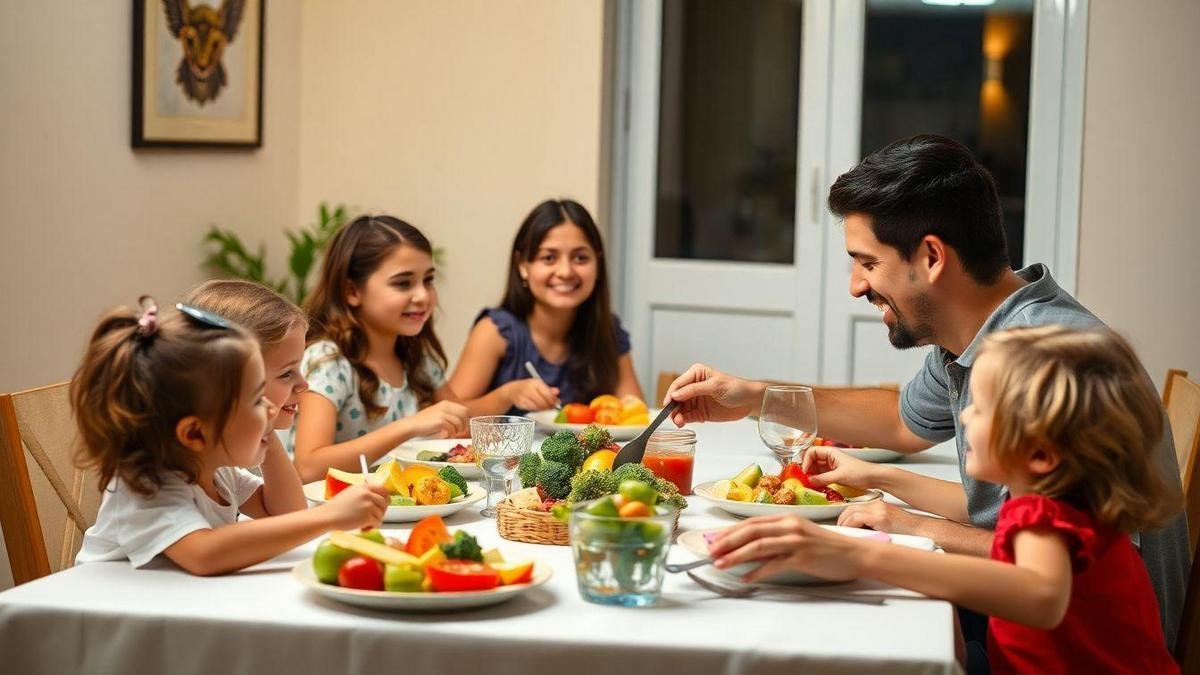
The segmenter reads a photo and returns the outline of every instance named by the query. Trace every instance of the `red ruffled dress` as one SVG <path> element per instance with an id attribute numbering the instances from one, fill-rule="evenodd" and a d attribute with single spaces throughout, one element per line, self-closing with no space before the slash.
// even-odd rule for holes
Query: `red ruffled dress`
<path id="1" fill-rule="evenodd" d="M 1016 533 L 1025 528 L 1048 528 L 1061 535 L 1069 548 L 1074 572 L 1069 606 L 1062 622 L 1055 629 L 1043 630 L 991 616 L 989 623 L 988 657 L 992 673 L 1137 673 L 1179 673 L 1179 668 L 1166 649 L 1155 596 L 1144 564 L 1128 535 L 1097 525 L 1091 516 L 1064 502 L 1037 495 L 1026 495 L 1008 500 L 1001 508 L 991 552 L 992 559 L 1014 563 L 1013 543 Z"/>

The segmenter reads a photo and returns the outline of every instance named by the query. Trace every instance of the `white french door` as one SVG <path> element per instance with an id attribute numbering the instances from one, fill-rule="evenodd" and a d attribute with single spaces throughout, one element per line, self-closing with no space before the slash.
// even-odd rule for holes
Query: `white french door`
<path id="1" fill-rule="evenodd" d="M 880 58 L 879 41 L 912 27 L 878 20 L 898 12 L 916 13 L 916 20 L 951 26 L 964 16 L 911 0 L 813 0 L 724 4 L 710 0 L 641 0 L 616 2 L 612 215 L 613 269 L 619 307 L 634 339 L 635 367 L 648 392 L 658 372 L 679 371 L 698 360 L 743 376 L 835 384 L 905 382 L 920 365 L 927 350 L 896 351 L 889 346 L 878 312 L 848 294 L 849 265 L 839 222 L 828 213 L 825 202 L 831 182 L 876 147 L 861 147 L 904 125 L 880 123 L 883 106 L 863 108 L 881 71 L 896 65 Z M 1021 202 L 1006 198 L 1005 212 L 1023 228 L 1018 260 L 1048 263 L 1068 291 L 1074 283 L 1087 0 L 997 0 L 997 7 L 969 10 L 1009 15 L 1024 6 L 1026 61 L 1017 60 L 1016 69 L 1028 69 L 1028 102 L 1014 119 L 1028 123 L 1021 175 L 1000 180 L 1020 184 Z M 760 217 L 762 184 L 778 185 L 780 175 L 788 175 L 789 222 L 775 224 L 768 242 L 786 241 L 785 252 L 767 245 L 747 246 L 731 230 L 754 230 L 754 217 Z M 720 143 L 695 142 L 714 110 L 743 116 L 748 129 L 743 140 L 767 159 L 755 164 Z M 786 164 L 762 146 L 763 128 L 780 136 L 778 103 L 793 105 L 794 141 Z M 729 196 L 715 195 L 724 163 L 743 163 Z M 799 35 L 795 52 L 762 53 L 789 26 Z M 713 148 L 714 167 L 696 167 L 695 153 Z M 936 120 L 938 104 L 914 100 L 921 114 Z M 797 83 L 775 77 L 794 58 Z M 749 30 L 753 38 L 741 52 L 728 46 Z M 699 63 L 690 76 L 679 77 L 681 60 Z M 952 118 L 931 130 L 957 136 Z M 921 84 L 921 72 L 905 73 L 897 80 Z M 1004 65 L 985 64 L 988 80 Z M 712 22 L 728 22 L 728 30 L 712 32 Z M 733 7 L 755 15 L 720 15 Z M 982 26 L 978 16 L 958 23 Z"/>

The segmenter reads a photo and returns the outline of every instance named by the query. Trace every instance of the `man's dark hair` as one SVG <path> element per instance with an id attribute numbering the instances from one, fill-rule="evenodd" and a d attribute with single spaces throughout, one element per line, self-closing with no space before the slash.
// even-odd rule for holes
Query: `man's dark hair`
<path id="1" fill-rule="evenodd" d="M 980 284 L 994 283 L 1009 265 L 1005 234 L 996 183 L 988 170 L 978 163 L 968 148 L 953 139 L 936 135 L 917 135 L 893 143 L 870 155 L 848 172 L 838 177 L 830 191 L 828 206 L 835 215 L 862 214 L 870 217 L 874 235 L 879 241 L 896 249 L 906 260 L 916 251 L 923 237 L 933 234 L 956 250 L 968 274 Z"/>

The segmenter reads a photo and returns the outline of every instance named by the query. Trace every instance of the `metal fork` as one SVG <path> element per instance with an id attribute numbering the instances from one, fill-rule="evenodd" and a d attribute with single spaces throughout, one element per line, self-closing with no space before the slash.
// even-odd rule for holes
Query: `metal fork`
<path id="1" fill-rule="evenodd" d="M 783 588 L 766 588 L 762 586 L 744 586 L 736 588 L 720 585 L 704 579 L 688 571 L 687 576 L 700 586 L 723 597 L 740 599 L 747 598 L 759 593 L 778 593 L 795 595 L 814 599 L 872 605 L 884 605 L 886 598 L 880 597 L 828 592 L 793 587 Z"/>

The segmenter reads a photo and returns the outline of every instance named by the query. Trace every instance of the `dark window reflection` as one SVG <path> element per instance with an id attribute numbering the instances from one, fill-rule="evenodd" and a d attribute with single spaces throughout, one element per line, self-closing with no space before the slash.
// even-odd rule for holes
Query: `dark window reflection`
<path id="1" fill-rule="evenodd" d="M 917 0 L 868 0 L 864 60 L 861 146 L 863 156 L 893 141 L 918 133 L 939 133 L 953 137 L 969 146 L 997 180 L 1007 229 L 1009 252 L 1014 267 L 1022 267 L 1031 56 L 1032 0 L 1009 0 L 988 8 L 926 6 Z"/>
<path id="2" fill-rule="evenodd" d="M 663 5 L 662 59 L 655 250 L 655 257 L 793 263 L 801 24 L 801 3 L 794 0 L 756 0 L 750 3 L 725 0 L 666 0 Z"/>

